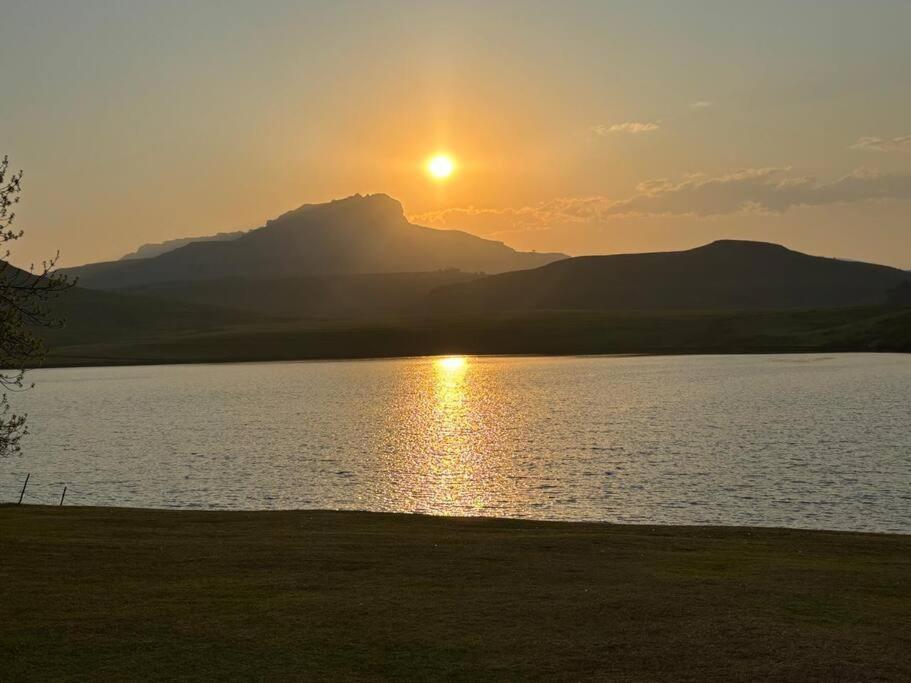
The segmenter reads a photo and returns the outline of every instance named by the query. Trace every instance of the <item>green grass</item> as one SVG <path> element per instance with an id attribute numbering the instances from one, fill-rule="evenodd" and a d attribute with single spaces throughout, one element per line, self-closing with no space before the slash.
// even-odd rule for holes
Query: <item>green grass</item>
<path id="1" fill-rule="evenodd" d="M 615 526 L 332 512 L 191 512 L 0 506 L 0 675 L 4 680 L 179 678 L 208 679 L 478 679 L 853 680 L 909 680 L 911 669 L 911 536 L 734 528 Z"/>
<path id="2" fill-rule="evenodd" d="M 314 320 L 233 322 L 215 317 L 146 329 L 134 323 L 128 327 L 86 325 L 74 316 L 75 328 L 49 332 L 50 352 L 46 365 L 73 365 L 282 360 L 427 355 L 455 353 L 479 354 L 767 353 L 778 352 L 911 351 L 911 309 L 870 308 L 750 313 L 724 312 L 627 312 L 549 311 L 482 316 L 472 315 L 344 321 Z"/>

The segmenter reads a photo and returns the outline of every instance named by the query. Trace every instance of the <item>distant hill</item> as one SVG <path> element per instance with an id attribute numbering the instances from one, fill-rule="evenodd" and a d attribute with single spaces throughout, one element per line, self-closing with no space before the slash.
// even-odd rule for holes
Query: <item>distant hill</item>
<path id="1" fill-rule="evenodd" d="M 352 275 L 314 275 L 278 278 L 255 278 L 229 277 L 204 280 L 159 283 L 115 290 L 120 293 L 205 305 L 227 307 L 237 310 L 291 318 L 376 318 L 380 316 L 408 314 L 420 309 L 429 293 L 440 286 L 477 279 L 480 275 L 450 270 L 418 273 L 395 273 Z"/>
<path id="2" fill-rule="evenodd" d="M 539 309 L 618 310 L 750 310 L 803 309 L 881 305 L 887 302 L 887 292 L 911 277 L 907 272 L 890 267 L 811 256 L 770 243 L 724 240 L 686 251 L 569 258 L 539 268 L 490 276 L 479 280 L 441 287 L 430 295 L 428 309 L 464 312 L 494 312 Z"/>
<path id="3" fill-rule="evenodd" d="M 37 329 L 38 336 L 48 341 L 51 347 L 72 343 L 105 342 L 128 343 L 133 339 L 146 337 L 150 335 L 179 334 L 197 330 L 229 329 L 235 326 L 275 321 L 275 317 L 221 307 L 135 295 L 129 295 L 74 287 L 62 293 L 48 303 L 54 318 L 63 321 L 63 326 Z"/>
<path id="4" fill-rule="evenodd" d="M 218 241 L 195 241 L 154 257 L 93 264 L 63 270 L 68 274 L 78 276 L 80 285 L 88 288 L 110 289 L 179 281 L 195 281 L 227 277 L 274 278 L 308 275 L 422 272 L 455 269 L 468 272 L 494 273 L 536 267 L 566 257 L 560 254 L 518 252 L 499 242 L 487 240 L 456 230 L 436 230 L 408 223 L 399 202 L 383 194 L 357 195 L 323 204 L 305 205 L 235 239 Z"/>
<path id="5" fill-rule="evenodd" d="M 222 232 L 212 235 L 197 237 L 178 238 L 164 241 L 159 243 L 150 243 L 142 245 L 133 252 L 127 254 L 121 257 L 120 261 L 147 258 L 152 258 L 194 242 L 229 241 L 240 237 L 247 231 L 236 231 L 234 232 Z"/>
<path id="6" fill-rule="evenodd" d="M 72 344 L 128 344 L 151 337 L 186 334 L 193 331 L 223 332 L 239 327 L 260 325 L 278 322 L 280 318 L 255 312 L 235 310 L 221 306 L 171 300 L 71 287 L 48 297 L 45 303 L 51 325 L 35 327 L 34 332 L 51 349 Z M 34 275 L 0 260 L 0 277 L 6 282 L 21 286 L 34 281 Z M 93 359 L 102 364 L 108 361 L 104 356 Z M 59 358 L 53 364 L 60 364 Z"/>

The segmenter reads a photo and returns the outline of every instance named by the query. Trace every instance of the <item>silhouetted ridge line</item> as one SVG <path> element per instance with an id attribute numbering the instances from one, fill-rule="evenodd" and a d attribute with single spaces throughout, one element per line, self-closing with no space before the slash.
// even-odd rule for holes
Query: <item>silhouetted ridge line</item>
<path id="1" fill-rule="evenodd" d="M 433 292 L 428 304 L 431 309 L 493 312 L 536 309 L 624 310 L 757 310 L 827 308 L 886 304 L 889 291 L 910 277 L 903 271 L 885 266 L 806 255 L 776 244 L 734 240 L 720 240 L 691 250 L 570 258 L 535 269 L 492 276 L 475 281 L 444 286 Z"/>
<path id="2" fill-rule="evenodd" d="M 151 258 L 92 264 L 66 270 L 69 274 L 78 275 L 83 286 L 104 289 L 143 286 L 166 282 L 195 281 L 228 277 L 273 278 L 309 275 L 427 272 L 456 269 L 466 272 L 496 273 L 539 266 L 566 257 L 560 254 L 518 252 L 503 244 L 456 230 L 436 230 L 412 224 L 406 219 L 400 202 L 384 194 L 356 195 L 322 204 L 307 204 L 290 211 L 235 239 L 220 241 L 194 241 Z"/>

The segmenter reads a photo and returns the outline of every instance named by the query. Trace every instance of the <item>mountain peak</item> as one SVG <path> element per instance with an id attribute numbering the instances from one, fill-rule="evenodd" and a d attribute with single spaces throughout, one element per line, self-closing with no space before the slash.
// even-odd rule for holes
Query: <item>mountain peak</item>
<path id="1" fill-rule="evenodd" d="M 761 241 L 730 239 L 720 239 L 712 242 L 701 247 L 697 247 L 696 250 L 731 251 L 746 251 L 787 252 L 791 250 L 784 246 L 779 244 Z"/>
<path id="2" fill-rule="evenodd" d="M 305 220 L 334 221 L 332 220 L 348 221 L 355 220 L 371 222 L 379 221 L 400 223 L 405 221 L 404 209 L 399 201 L 384 193 L 363 195 L 357 194 L 323 203 L 315 204 L 305 204 L 268 221 L 266 226 L 290 221 Z"/>
<path id="3" fill-rule="evenodd" d="M 99 288 L 114 288 L 231 277 L 270 278 L 293 276 L 420 272 L 459 270 L 469 273 L 505 271 L 536 267 L 565 257 L 561 254 L 518 252 L 500 243 L 455 230 L 438 230 L 410 224 L 400 203 L 388 195 L 379 193 L 366 195 L 357 194 L 325 203 L 303 205 L 233 239 L 222 241 L 194 241 L 150 258 L 130 260 L 66 269 L 72 274 L 81 276 L 83 285 Z"/>

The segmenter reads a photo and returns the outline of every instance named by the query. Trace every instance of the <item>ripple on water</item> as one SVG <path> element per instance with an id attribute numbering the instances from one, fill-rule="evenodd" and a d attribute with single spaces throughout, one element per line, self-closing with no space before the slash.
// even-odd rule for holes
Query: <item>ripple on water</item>
<path id="1" fill-rule="evenodd" d="M 15 396 L 16 408 L 30 413 L 32 429 L 22 456 L 0 462 L 0 501 L 16 500 L 26 472 L 32 472 L 26 501 L 56 503 L 65 484 L 69 504 L 228 509 L 333 508 L 648 523 L 771 525 L 911 533 L 911 431 L 907 421 L 911 395 L 911 356 L 856 354 L 825 357 L 763 356 L 613 358 L 468 358 L 455 362 L 426 358 L 371 361 L 64 369 L 33 371 L 36 389 Z"/>

